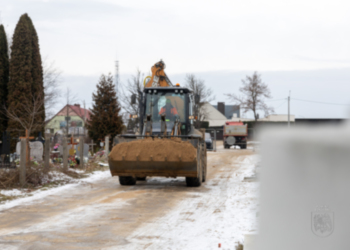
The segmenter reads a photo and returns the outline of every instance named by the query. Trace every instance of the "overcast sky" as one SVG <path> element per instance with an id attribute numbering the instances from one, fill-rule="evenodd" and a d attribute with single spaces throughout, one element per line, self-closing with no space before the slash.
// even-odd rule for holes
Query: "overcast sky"
<path id="1" fill-rule="evenodd" d="M 350 31 L 350 0 L 344 0 L 295 0 L 291 1 L 271 0 L 247 0 L 243 1 L 229 0 L 202 1 L 115 0 L 2 0 L 0 4 L 1 20 L 11 37 L 21 14 L 29 13 L 38 33 L 42 57 L 48 56 L 63 73 L 62 89 L 68 86 L 90 105 L 92 93 L 101 74 L 114 73 L 115 60 L 119 60 L 122 83 L 126 84 L 127 80 L 138 68 L 145 73 L 149 72 L 151 66 L 160 59 L 164 60 L 167 66 L 166 71 L 172 81 L 182 83 L 186 74 L 193 73 L 204 80 L 216 97 L 214 103 L 221 101 L 232 103 L 224 97 L 224 93 L 237 93 L 242 79 L 257 70 L 262 76 L 263 81 L 269 85 L 274 101 L 268 102 L 276 108 L 276 113 L 284 115 L 287 111 L 287 103 L 281 98 L 286 98 L 290 90 L 292 98 L 345 105 L 335 105 L 315 103 L 292 100 L 291 113 L 301 118 L 337 118 L 347 117 L 350 112 Z"/>

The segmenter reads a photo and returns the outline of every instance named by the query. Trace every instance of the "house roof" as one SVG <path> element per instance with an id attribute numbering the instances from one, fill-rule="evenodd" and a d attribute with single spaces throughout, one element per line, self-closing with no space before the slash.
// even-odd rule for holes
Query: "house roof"
<path id="1" fill-rule="evenodd" d="M 205 103 L 202 107 L 203 113 L 204 111 L 206 118 L 204 119 L 208 121 L 215 120 L 227 120 L 227 118 L 219 111 L 215 108 L 209 103 Z"/>
<path id="2" fill-rule="evenodd" d="M 91 112 L 89 109 L 80 108 L 82 107 L 75 105 L 68 105 L 80 118 L 84 119 L 84 115 L 86 115 L 86 120 L 90 120 L 90 116 Z"/>
<path id="3" fill-rule="evenodd" d="M 226 119 L 230 119 L 232 118 L 234 113 L 236 113 L 238 118 L 240 115 L 240 106 L 238 105 L 226 105 L 225 103 L 225 115 Z M 213 105 L 214 108 L 218 109 L 218 106 L 217 105 Z"/>
<path id="4" fill-rule="evenodd" d="M 48 120 L 45 122 L 46 124 L 50 122 L 53 118 L 57 116 L 68 106 L 68 108 L 72 111 L 78 116 L 82 119 L 84 119 L 84 115 L 86 115 L 86 121 L 89 121 L 90 119 L 91 111 L 88 109 L 81 108 L 80 105 L 74 104 L 76 105 L 66 105 L 58 112 Z"/>

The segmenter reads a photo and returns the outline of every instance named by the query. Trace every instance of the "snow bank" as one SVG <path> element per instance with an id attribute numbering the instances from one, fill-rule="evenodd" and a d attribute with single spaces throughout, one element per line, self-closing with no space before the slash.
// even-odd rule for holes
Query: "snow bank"
<path id="1" fill-rule="evenodd" d="M 219 171 L 214 177 L 203 184 L 205 189 L 190 188 L 188 191 L 189 197 L 184 197 L 183 201 L 165 216 L 136 230 L 132 235 L 127 238 L 130 243 L 126 249 L 136 249 L 143 245 L 147 245 L 147 249 L 217 249 L 220 242 L 223 249 L 235 249 L 235 244 L 239 242 L 243 242 L 245 234 L 253 231 L 257 229 L 256 215 L 258 207 L 258 201 L 257 197 L 258 187 L 258 183 L 250 182 L 243 182 L 244 177 L 252 175 L 259 158 L 255 156 L 241 156 L 231 165 L 221 165 L 220 160 L 217 164 L 222 166 Z M 152 237 L 152 243 L 148 240 Z M 153 182 L 158 179 L 152 178 Z"/>
<path id="2" fill-rule="evenodd" d="M 20 198 L 13 200 L 8 201 L 3 204 L 0 204 L 0 211 L 8 209 L 19 205 L 31 203 L 32 202 L 41 199 L 50 195 L 56 194 L 60 192 L 77 186 L 83 183 L 91 183 L 103 179 L 111 177 L 110 170 L 105 171 L 96 171 L 92 173 L 89 177 L 82 179 L 74 179 L 68 176 L 61 173 L 57 173 L 54 178 L 54 180 L 62 180 L 62 178 L 69 179 L 74 182 L 72 183 L 63 185 L 45 190 L 40 189 L 32 192 L 27 192 L 29 191 L 25 189 L 21 190 L 16 189 L 12 190 L 1 190 L 0 193 L 7 196 L 25 196 L 27 197 Z"/>
<path id="3" fill-rule="evenodd" d="M 22 191 L 18 189 L 14 189 L 10 190 L 0 190 L 0 194 L 7 196 L 18 196 L 23 195 Z"/>

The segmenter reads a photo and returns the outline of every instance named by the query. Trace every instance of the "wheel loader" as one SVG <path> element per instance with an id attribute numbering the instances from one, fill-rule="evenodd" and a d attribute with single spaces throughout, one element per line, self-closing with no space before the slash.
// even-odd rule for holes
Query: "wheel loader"
<path id="1" fill-rule="evenodd" d="M 175 177 L 186 177 L 186 184 L 190 187 L 198 187 L 206 180 L 207 170 L 207 154 L 204 133 L 194 128 L 194 122 L 196 118 L 194 112 L 194 107 L 199 104 L 199 96 L 191 92 L 188 88 L 182 87 L 178 84 L 174 86 L 164 72 L 165 64 L 161 61 L 152 66 L 152 76 L 146 77 L 143 91 L 140 90 L 138 103 L 140 112 L 131 116 L 139 119 L 139 124 L 138 133 L 117 135 L 113 140 L 113 147 L 111 152 L 108 157 L 109 165 L 112 176 L 119 176 L 119 181 L 121 185 L 135 185 L 138 180 L 144 180 L 148 177 L 152 176 Z M 131 103 L 136 106 L 136 94 L 131 97 Z"/>

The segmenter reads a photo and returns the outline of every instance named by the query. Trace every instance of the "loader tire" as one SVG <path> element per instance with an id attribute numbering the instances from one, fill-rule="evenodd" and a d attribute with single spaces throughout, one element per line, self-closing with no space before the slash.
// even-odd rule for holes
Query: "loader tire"
<path id="1" fill-rule="evenodd" d="M 196 177 L 186 177 L 186 185 L 189 187 L 197 187 L 201 186 L 201 182 L 200 178 Z"/>
<path id="2" fill-rule="evenodd" d="M 135 185 L 136 183 L 136 178 L 131 176 L 119 176 L 119 179 L 120 185 Z"/>
<path id="3" fill-rule="evenodd" d="M 186 177 L 186 183 L 188 187 L 197 187 L 201 186 L 202 180 L 202 162 L 201 158 L 202 152 L 202 147 L 200 146 L 198 146 L 197 153 L 197 164 L 199 164 L 198 168 L 199 170 L 199 176 L 197 177 Z"/>
<path id="4" fill-rule="evenodd" d="M 136 180 L 139 181 L 145 181 L 146 179 L 146 177 L 136 177 Z"/>
<path id="5" fill-rule="evenodd" d="M 240 145 L 241 149 L 246 149 L 247 147 L 247 143 L 245 142 Z"/>

